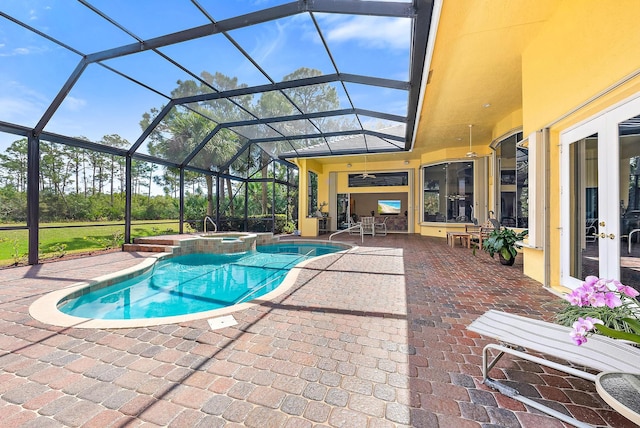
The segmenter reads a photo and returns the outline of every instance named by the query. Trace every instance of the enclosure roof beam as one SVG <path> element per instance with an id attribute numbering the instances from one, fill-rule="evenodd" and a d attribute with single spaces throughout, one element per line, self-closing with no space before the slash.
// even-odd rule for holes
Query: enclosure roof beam
<path id="1" fill-rule="evenodd" d="M 154 157 L 146 154 L 140 153 L 135 153 L 131 155 L 132 159 L 146 162 L 159 164 L 167 167 L 179 169 L 181 165 L 175 162 L 172 162 L 168 160 Z"/>
<path id="2" fill-rule="evenodd" d="M 242 147 L 238 150 L 238 152 L 231 157 L 229 161 L 228 161 L 223 165 L 221 166 L 222 170 L 226 170 L 232 164 L 252 145 L 252 141 L 250 140 L 244 143 Z"/>
<path id="3" fill-rule="evenodd" d="M 128 154 L 126 149 L 109 146 L 96 143 L 78 138 L 70 137 L 49 132 L 42 132 L 40 135 L 40 140 L 68 145 L 73 147 L 96 151 L 102 153 L 110 154 L 124 157 Z"/>
<path id="4" fill-rule="evenodd" d="M 415 10 L 412 3 L 373 1 L 363 3 L 359 0 L 316 0 L 312 1 L 300 0 L 262 10 L 204 25 L 146 40 L 138 43 L 134 43 L 90 54 L 86 58 L 89 63 L 102 61 L 147 50 L 155 49 L 223 32 L 227 32 L 242 28 L 307 12 L 313 12 L 377 16 L 414 18 Z"/>
<path id="5" fill-rule="evenodd" d="M 219 131 L 223 127 L 219 124 L 211 131 L 210 131 L 208 135 L 199 143 L 183 161 L 181 164 L 185 165 L 189 163 Z"/>
<path id="6" fill-rule="evenodd" d="M 20 125 L 14 124 L 8 122 L 0 121 L 0 132 L 18 135 L 20 136 L 27 137 L 32 134 L 32 128 Z"/>
<path id="7" fill-rule="evenodd" d="M 341 131 L 319 134 L 291 135 L 286 137 L 286 140 L 296 140 L 317 138 L 324 137 L 331 138 L 329 137 L 347 136 L 364 134 L 367 135 L 376 136 L 383 139 L 404 142 L 404 137 L 368 130 L 350 130 L 348 131 Z M 284 139 L 280 137 L 268 137 L 264 138 L 251 139 L 251 143 L 262 143 L 283 141 Z"/>
<path id="8" fill-rule="evenodd" d="M 362 150 L 342 150 L 338 151 L 331 152 L 327 151 L 315 151 L 306 153 L 303 151 L 295 153 L 290 152 L 281 154 L 280 157 L 281 159 L 294 158 L 315 158 L 323 156 L 331 156 L 360 155 L 364 154 Z M 365 153 L 373 153 L 377 154 L 382 153 L 396 153 L 405 151 L 401 148 L 393 149 L 392 147 L 387 149 L 376 149 L 375 151 L 367 152 Z"/>
<path id="9" fill-rule="evenodd" d="M 170 101 L 153 120 L 147 127 L 133 145 L 129 148 L 128 153 L 131 154 L 135 153 L 140 146 L 159 124 L 169 112 L 170 112 L 174 105 L 173 101 Z"/>
<path id="10" fill-rule="evenodd" d="M 49 105 L 47 109 L 36 125 L 33 131 L 34 136 L 38 136 L 42 131 L 53 115 L 57 110 L 82 74 L 86 68 L 88 63 L 84 57 L 76 67 L 62 87 L 54 99 Z"/>
<path id="11" fill-rule="evenodd" d="M 408 110 L 409 114 L 409 118 L 406 129 L 405 146 L 405 150 L 411 150 L 417 125 L 417 114 L 420 102 L 422 77 L 425 67 L 426 53 L 434 6 L 434 0 L 416 0 L 417 10 L 417 16 L 413 23 L 413 36 L 411 48 L 411 58 L 410 62 L 411 66 L 410 75 L 411 89 L 409 93 Z"/>
<path id="12" fill-rule="evenodd" d="M 239 181 L 247 181 L 246 178 L 233 175 L 229 174 L 225 174 L 217 172 L 213 172 L 209 170 L 189 165 L 186 165 L 183 167 L 185 171 L 190 171 L 202 174 L 203 175 L 211 175 L 218 176 L 222 178 L 234 180 Z"/>
<path id="13" fill-rule="evenodd" d="M 405 81 L 352 74 L 338 73 L 329 74 L 285 81 L 269 84 L 234 89 L 230 90 L 197 95 L 174 99 L 175 104 L 182 104 L 206 101 L 225 98 L 235 97 L 273 91 L 275 91 L 313 85 L 331 83 L 341 81 L 375 86 L 392 89 L 407 90 L 411 89 L 410 83 Z"/>
<path id="14" fill-rule="evenodd" d="M 275 117 L 259 119 L 254 119 L 232 122 L 223 122 L 219 124 L 226 128 L 230 128 L 242 126 L 246 126 L 262 124 L 275 123 L 300 120 L 321 118 L 357 114 L 404 123 L 408 120 L 405 116 L 394 115 L 375 111 L 353 108 L 347 108 L 349 109 L 344 109 L 310 113 Z"/>

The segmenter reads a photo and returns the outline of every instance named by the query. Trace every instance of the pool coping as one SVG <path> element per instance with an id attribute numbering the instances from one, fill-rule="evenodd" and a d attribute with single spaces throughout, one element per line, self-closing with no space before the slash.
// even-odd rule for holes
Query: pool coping
<path id="1" fill-rule="evenodd" d="M 300 262 L 289 271 L 279 286 L 273 290 L 250 301 L 216 309 L 189 314 L 143 319 L 114 320 L 86 318 L 73 316 L 61 312 L 58 308 L 58 304 L 69 295 L 79 292 L 83 289 L 105 282 L 146 271 L 159 261 L 171 257 L 171 253 L 157 253 L 149 256 L 136 265 L 122 270 L 70 285 L 61 289 L 50 292 L 33 302 L 29 308 L 29 314 L 36 320 L 46 324 L 62 327 L 108 329 L 147 327 L 179 323 L 228 315 L 261 304 L 258 302 L 271 300 L 283 294 L 292 288 L 301 272 L 307 264 L 326 257 L 347 252 L 357 248 L 359 246 L 341 242 L 330 242 L 334 244 L 344 246 L 344 250 L 316 257 Z M 297 240 L 296 243 L 311 243 L 329 245 L 328 241 L 310 240 Z"/>

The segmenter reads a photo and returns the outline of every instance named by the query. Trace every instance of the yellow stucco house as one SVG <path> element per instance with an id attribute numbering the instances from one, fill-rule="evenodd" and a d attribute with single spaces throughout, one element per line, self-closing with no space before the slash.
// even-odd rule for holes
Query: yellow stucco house
<path id="1" fill-rule="evenodd" d="M 316 236 L 321 229 L 338 230 L 348 216 L 374 215 L 393 219 L 389 232 L 445 237 L 447 231 L 461 230 L 474 219 L 482 224 L 492 212 L 503 225 L 530 231 L 523 252 L 525 273 L 546 286 L 576 287 L 587 274 L 620 279 L 626 284 L 638 286 L 640 279 L 635 273 L 640 247 L 636 230 L 640 228 L 640 37 L 636 17 L 640 15 L 640 2 L 633 0 L 608 1 L 588 0 L 505 0 L 499 1 L 435 0 L 414 141 L 411 152 L 293 159 L 300 168 L 299 228 L 303 237 Z M 317 182 L 317 200 L 326 202 L 327 225 L 320 225 L 305 189 L 310 189 L 310 180 Z M 388 214 L 380 210 L 380 204 L 392 204 L 397 212 Z M 361 180 L 364 174 L 376 175 L 376 181 Z"/>

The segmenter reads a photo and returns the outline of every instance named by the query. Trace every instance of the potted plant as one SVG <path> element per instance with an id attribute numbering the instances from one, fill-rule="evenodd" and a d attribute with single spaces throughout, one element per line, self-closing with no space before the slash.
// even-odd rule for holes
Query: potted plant
<path id="1" fill-rule="evenodd" d="M 316 212 L 316 216 L 320 218 L 328 215 L 327 213 L 323 212 L 324 208 L 328 206 L 328 204 L 325 200 L 318 205 L 318 208 Z"/>
<path id="2" fill-rule="evenodd" d="M 525 238 L 528 234 L 528 230 L 517 233 L 512 229 L 506 228 L 499 228 L 492 231 L 488 238 L 483 241 L 483 250 L 487 252 L 492 258 L 497 253 L 502 264 L 510 266 L 514 264 L 517 253 L 516 247 L 518 242 Z"/>

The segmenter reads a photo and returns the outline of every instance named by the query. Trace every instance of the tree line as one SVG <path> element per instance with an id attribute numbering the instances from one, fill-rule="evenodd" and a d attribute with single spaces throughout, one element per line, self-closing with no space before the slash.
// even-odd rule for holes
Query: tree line
<path id="1" fill-rule="evenodd" d="M 226 177 L 219 181 L 219 192 L 215 191 L 214 176 L 185 170 L 185 217 L 195 219 L 213 214 L 218 205 L 223 215 L 230 218 L 242 216 L 246 208 L 250 216 L 265 216 L 273 212 L 291 214 L 292 198 L 297 198 L 297 193 L 286 186 L 265 181 L 249 183 L 233 180 L 229 176 L 262 179 L 272 178 L 297 183 L 285 166 L 273 163 L 267 150 L 255 145 L 237 156 L 249 139 L 273 135 L 275 129 L 262 125 L 257 125 L 246 130 L 222 129 L 194 156 L 189 165 L 204 171 L 218 171 Z M 124 219 L 125 159 L 119 156 L 41 140 L 40 145 L 40 221 L 80 221 L 119 220 Z M 145 142 L 148 153 L 162 159 L 182 161 L 208 136 L 218 123 L 227 123 L 259 117 L 272 117 L 335 109 L 340 106 L 336 89 L 327 83 L 285 90 L 284 94 L 278 91 L 266 92 L 258 96 L 248 95 L 226 99 L 215 99 L 173 108 L 153 131 Z M 173 219 L 178 218 L 179 170 L 151 163 L 133 160 L 131 173 L 133 197 L 132 214 L 133 219 Z M 13 142 L 0 157 L 0 222 L 26 222 L 27 139 L 20 139 Z M 236 79 L 219 73 L 202 72 L 200 80 L 178 81 L 171 95 L 173 99 L 193 95 L 211 93 L 213 88 L 223 91 L 247 87 Z M 118 148 L 129 148 L 131 143 L 117 134 L 104 135 L 97 143 Z M 268 151 L 272 153 L 305 146 L 307 141 L 285 141 L 271 144 Z M 317 127 L 330 126 L 334 129 L 349 125 L 347 118 L 314 119 Z M 300 68 L 283 79 L 293 80 L 322 74 L 317 70 Z M 142 130 L 146 129 L 164 106 L 158 106 L 143 114 L 140 123 Z M 301 121 L 278 123 L 279 131 L 285 134 L 300 132 L 294 128 L 309 125 Z M 153 189 L 162 189 L 162 195 L 154 195 Z"/>

